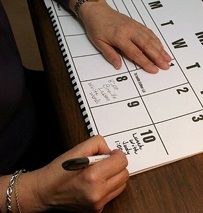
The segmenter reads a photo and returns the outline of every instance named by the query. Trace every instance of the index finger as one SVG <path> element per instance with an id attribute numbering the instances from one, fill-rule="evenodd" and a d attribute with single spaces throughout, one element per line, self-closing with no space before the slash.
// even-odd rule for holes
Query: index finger
<path id="1" fill-rule="evenodd" d="M 109 154 L 111 150 L 110 150 L 105 141 L 103 137 L 99 135 L 97 135 L 79 144 L 70 150 L 68 153 L 71 158 L 82 157 L 88 156 L 92 156 L 98 154 Z"/>

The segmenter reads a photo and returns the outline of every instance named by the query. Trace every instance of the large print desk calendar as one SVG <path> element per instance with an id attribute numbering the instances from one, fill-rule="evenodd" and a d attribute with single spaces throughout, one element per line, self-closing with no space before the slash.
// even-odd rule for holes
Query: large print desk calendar
<path id="1" fill-rule="evenodd" d="M 131 175 L 203 152 L 203 0 L 162 0 L 158 1 L 148 0 L 107 0 L 110 6 L 152 29 L 162 42 L 166 50 L 172 57 L 171 68 L 167 71 L 160 70 L 158 74 L 149 74 L 133 63 L 122 56 L 123 64 L 119 71 L 114 69 L 92 45 L 88 40 L 82 25 L 70 14 L 53 1 L 45 0 L 67 67 L 85 120 L 91 136 L 98 134 L 103 136 L 111 149 L 118 148 L 126 154 L 129 162 L 128 169 Z"/>

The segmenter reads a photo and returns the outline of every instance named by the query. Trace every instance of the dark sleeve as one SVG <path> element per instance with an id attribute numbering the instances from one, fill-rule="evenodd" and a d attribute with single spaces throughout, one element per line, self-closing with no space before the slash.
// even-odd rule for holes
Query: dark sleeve
<path id="1" fill-rule="evenodd" d="M 3 129 L 7 126 L 9 121 L 11 120 L 15 113 L 18 109 L 20 100 L 22 100 L 24 88 L 24 82 L 23 75 L 22 66 L 19 54 L 17 50 L 13 35 L 9 26 L 10 26 L 0 1 L 0 111 L 1 115 L 0 119 L 0 134 Z"/>
<path id="2" fill-rule="evenodd" d="M 57 2 L 62 5 L 65 9 L 72 12 L 70 9 L 69 4 L 70 0 L 54 0 Z"/>
<path id="3" fill-rule="evenodd" d="M 0 174 L 5 174 L 10 171 L 12 167 L 20 158 L 22 154 L 26 149 L 31 140 L 34 131 L 34 118 L 35 120 L 34 110 L 33 106 L 25 87 L 24 76 L 24 71 L 18 51 L 16 45 L 13 34 L 11 30 L 10 25 L 0 0 Z"/>

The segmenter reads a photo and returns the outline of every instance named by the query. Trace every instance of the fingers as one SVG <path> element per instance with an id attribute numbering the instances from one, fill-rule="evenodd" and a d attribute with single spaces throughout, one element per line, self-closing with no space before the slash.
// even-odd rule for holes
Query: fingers
<path id="1" fill-rule="evenodd" d="M 112 199 L 117 196 L 123 191 L 126 185 L 126 183 L 129 178 L 129 173 L 127 169 L 122 170 L 121 172 L 109 179 L 108 179 L 107 183 L 106 188 L 109 189 L 108 194 L 110 199 Z M 121 190 L 122 188 L 122 191 Z M 113 196 L 115 197 L 112 197 Z"/>
<path id="2" fill-rule="evenodd" d="M 134 53 L 135 56 L 131 56 L 134 61 L 136 62 L 147 71 L 149 72 L 156 73 L 157 70 L 158 72 L 158 68 L 160 68 L 164 70 L 169 69 L 169 63 L 171 60 L 171 58 L 168 53 L 164 50 L 163 46 L 160 41 L 151 30 L 146 30 L 149 32 L 142 34 L 141 32 L 138 36 L 132 37 L 132 42 L 135 44 L 128 44 L 132 46 L 131 50 L 129 50 L 129 54 Z"/>
<path id="3" fill-rule="evenodd" d="M 83 180 L 90 186 L 89 191 L 91 191 L 91 194 L 89 194 L 89 202 L 94 204 L 94 208 L 99 212 L 103 207 L 108 202 L 116 197 L 125 189 L 127 180 L 129 179 L 129 173 L 127 169 L 126 170 L 127 164 L 127 160 L 124 154 L 124 153 L 119 150 L 114 150 L 109 158 L 106 159 L 101 161 L 94 165 L 89 167 L 84 171 L 83 175 Z"/>
<path id="4" fill-rule="evenodd" d="M 95 47 L 96 46 L 98 50 L 102 52 L 102 54 L 109 63 L 113 65 L 115 69 L 120 69 L 122 64 L 120 54 L 110 45 L 103 42 L 103 43 L 100 44 L 102 45 L 96 45 L 95 43 Z"/>
<path id="5" fill-rule="evenodd" d="M 157 36 L 149 29 L 140 23 L 126 16 L 117 13 L 115 16 L 115 20 L 111 20 L 110 26 L 106 26 L 106 32 L 101 31 L 96 37 L 93 33 L 91 39 L 97 49 L 101 51 L 104 57 L 118 70 L 121 66 L 121 58 L 115 48 L 119 49 L 125 55 L 134 62 L 148 72 L 153 73 L 157 73 L 159 69 L 167 70 L 170 66 L 169 63 L 171 60 L 171 58 L 164 48 Z"/>
<path id="6" fill-rule="evenodd" d="M 103 176 L 105 179 L 109 179 L 113 177 L 117 174 L 126 169 L 128 163 L 127 159 L 125 155 L 122 151 L 118 150 L 113 150 L 111 153 L 110 157 L 100 162 L 99 162 L 100 164 L 97 163 L 95 166 L 97 166 L 97 170 L 100 170 L 102 174 L 103 172 Z M 114 169 L 109 169 L 109 168 L 113 168 Z M 96 169 L 95 167 L 94 169 Z"/>
<path id="7" fill-rule="evenodd" d="M 136 26 L 130 28 L 128 32 L 129 35 L 122 33 L 124 35 L 120 35 L 115 38 L 114 42 L 114 46 L 115 46 L 121 50 L 126 56 L 132 60 L 138 65 L 148 72 L 153 73 L 157 73 L 159 69 L 159 68 L 165 70 L 170 68 L 169 62 L 171 61 L 171 57 L 168 54 L 164 49 L 163 46 L 160 41 L 151 30 L 150 30 L 138 23 L 137 22 Z"/>
<path id="8" fill-rule="evenodd" d="M 169 64 L 168 56 L 164 49 L 158 50 L 154 45 L 150 43 L 143 47 L 142 48 L 138 46 L 138 47 L 130 43 L 130 47 L 127 49 L 123 49 L 124 54 L 132 60 L 146 71 L 150 73 L 157 73 L 159 70 L 159 68 L 165 70 L 169 69 L 170 65 Z"/>
<path id="9" fill-rule="evenodd" d="M 49 181 L 46 180 L 46 185 L 48 182 L 49 190 L 44 190 L 51 192 L 59 197 L 60 197 L 58 205 L 67 206 L 67 208 L 70 202 L 73 208 L 85 209 L 89 210 L 87 212 L 91 212 L 90 210 L 94 210 L 94 212 L 101 212 L 105 204 L 120 194 L 124 189 L 129 176 L 128 170 L 126 168 L 128 164 L 127 158 L 123 152 L 119 150 L 110 151 L 104 140 L 102 136 L 96 136 L 80 144 L 76 147 L 72 149 L 64 154 L 63 158 L 59 157 L 48 166 L 46 167 L 47 177 L 51 176 L 53 178 L 49 178 L 48 177 Z M 104 154 L 103 152 L 108 152 L 111 156 L 99 162 L 84 169 L 76 171 L 65 171 L 61 169 L 61 163 L 65 160 L 76 157 L 92 155 L 97 153 Z M 53 171 L 57 171 L 52 176 Z"/>
<path id="10" fill-rule="evenodd" d="M 69 151 L 63 155 L 63 157 L 67 155 L 68 152 L 68 157 L 69 159 L 72 158 L 88 156 L 90 156 L 98 154 L 109 154 L 110 152 L 110 150 L 105 141 L 103 137 L 99 135 L 98 135 L 89 139 L 84 142 L 79 144 Z"/>
<path id="11" fill-rule="evenodd" d="M 95 207 L 96 213 L 101 213 L 104 207 L 107 203 L 115 198 L 123 192 L 126 187 L 126 183 L 125 183 L 122 185 L 114 191 L 106 195 L 101 199 L 100 200 L 99 202 L 96 202 Z"/>
<path id="12" fill-rule="evenodd" d="M 119 187 L 115 190 L 110 193 L 106 196 L 105 197 L 104 199 L 106 200 L 102 201 L 106 204 L 107 203 L 115 198 L 123 192 L 126 187 L 126 181 L 124 184 Z"/>
<path id="13" fill-rule="evenodd" d="M 132 60 L 146 71 L 150 73 L 156 73 L 161 69 L 166 70 L 170 68 L 169 62 L 171 61 L 171 58 L 168 53 L 164 50 L 162 45 L 161 44 L 161 43 L 154 42 L 153 39 L 143 39 L 140 42 L 137 38 L 133 41 L 128 39 L 124 39 L 121 41 L 116 41 L 114 45 L 116 47 L 124 53 L 128 58 Z M 101 43 L 101 45 L 96 47 L 101 51 L 103 55 L 109 63 L 111 63 L 115 68 L 116 69 L 120 69 L 121 67 L 121 59 L 119 53 L 110 45 L 105 43 Z"/>

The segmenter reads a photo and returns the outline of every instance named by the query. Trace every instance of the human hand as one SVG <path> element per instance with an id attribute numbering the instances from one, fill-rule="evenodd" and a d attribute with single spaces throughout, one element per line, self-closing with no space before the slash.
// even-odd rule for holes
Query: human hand
<path id="1" fill-rule="evenodd" d="M 104 140 L 101 136 L 96 136 L 80 144 L 57 158 L 47 166 L 37 171 L 22 175 L 19 181 L 19 186 L 24 182 L 26 182 L 25 177 L 34 173 L 35 178 L 32 178 L 34 183 L 34 187 L 33 193 L 40 210 L 54 209 L 58 209 L 81 212 L 101 212 L 106 203 L 118 196 L 124 189 L 129 176 L 127 169 L 127 159 L 123 152 L 119 150 L 115 150 L 111 152 Z M 61 166 L 63 162 L 69 159 L 79 157 L 96 155 L 97 154 L 110 154 L 110 157 L 99 162 L 94 165 L 90 166 L 83 170 L 71 171 L 65 171 Z M 23 192 L 19 192 L 19 194 L 23 194 Z M 23 190 L 19 187 L 19 190 Z"/>
<path id="2" fill-rule="evenodd" d="M 86 29 L 88 37 L 95 46 L 112 65 L 118 70 L 121 66 L 121 58 L 119 54 L 115 49 L 116 47 L 123 52 L 126 56 L 148 72 L 153 73 L 157 73 L 160 68 L 164 70 L 168 69 L 171 58 L 168 54 L 164 49 L 160 41 L 154 33 L 149 29 L 143 25 L 127 16 L 116 11 L 111 8 L 104 0 L 100 0 L 99 2 L 88 4 L 90 3 L 86 3 L 80 6 L 80 16 L 83 23 Z"/>

